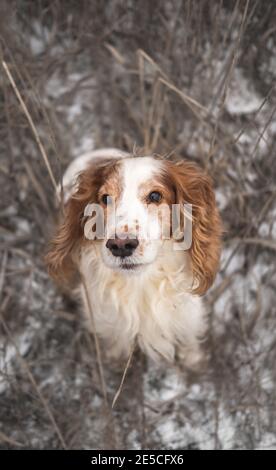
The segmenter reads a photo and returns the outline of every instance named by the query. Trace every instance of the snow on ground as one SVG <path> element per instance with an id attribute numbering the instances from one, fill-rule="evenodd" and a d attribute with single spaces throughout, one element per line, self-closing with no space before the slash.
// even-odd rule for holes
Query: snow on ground
<path id="1" fill-rule="evenodd" d="M 234 71 L 233 77 L 226 97 L 225 106 L 228 112 L 233 116 L 237 115 L 241 115 L 253 113 L 257 111 L 261 106 L 264 98 L 258 95 L 258 93 L 254 89 L 251 83 L 245 78 L 241 69 L 237 68 Z"/>

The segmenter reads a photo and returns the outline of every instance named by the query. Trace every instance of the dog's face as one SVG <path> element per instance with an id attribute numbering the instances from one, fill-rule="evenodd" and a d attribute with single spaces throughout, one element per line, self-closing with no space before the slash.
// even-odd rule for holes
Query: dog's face
<path id="1" fill-rule="evenodd" d="M 65 218 L 52 245 L 47 260 L 51 273 L 56 277 L 67 276 L 72 268 L 72 261 L 83 245 L 87 249 L 97 249 L 104 264 L 110 269 L 122 272 L 140 273 L 155 262 L 164 246 L 164 241 L 172 237 L 174 230 L 172 226 L 172 207 L 178 203 L 181 211 L 185 202 L 193 205 L 193 225 L 192 242 L 189 252 L 191 258 L 194 277 L 197 282 L 197 293 L 203 293 L 211 284 L 218 266 L 221 228 L 210 179 L 195 165 L 184 161 L 172 162 L 153 157 L 128 157 L 119 159 L 101 159 L 92 163 L 88 168 L 79 175 L 77 189 L 67 204 Z M 99 212 L 91 225 L 87 216 L 87 208 L 91 205 L 99 207 Z M 97 221 L 104 229 L 99 236 L 94 236 Z M 184 256 L 180 251 L 178 256 Z"/>
<path id="2" fill-rule="evenodd" d="M 101 254 L 103 261 L 109 268 L 127 272 L 138 273 L 154 262 L 163 246 L 163 241 L 170 236 L 170 209 L 175 200 L 175 195 L 172 187 L 166 181 L 164 169 L 160 160 L 149 157 L 126 158 L 109 167 L 109 171 L 103 183 L 98 190 L 96 199 L 103 209 L 104 213 L 105 231 L 104 238 L 98 241 L 101 245 Z"/>

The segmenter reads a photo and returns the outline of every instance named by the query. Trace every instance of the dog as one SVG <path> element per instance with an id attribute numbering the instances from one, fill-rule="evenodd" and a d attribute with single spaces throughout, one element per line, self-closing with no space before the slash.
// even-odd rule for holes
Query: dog
<path id="1" fill-rule="evenodd" d="M 181 159 L 166 159 L 155 155 L 137 156 L 115 149 L 100 149 L 75 158 L 63 176 L 64 216 L 50 245 L 46 260 L 50 275 L 60 283 L 70 282 L 76 272 L 80 273 L 80 280 L 76 290 L 82 299 L 87 318 L 93 314 L 93 329 L 104 342 L 106 352 L 111 358 L 128 357 L 135 342 L 150 357 L 157 361 L 162 358 L 170 363 L 179 360 L 186 367 L 195 369 L 202 359 L 201 343 L 207 332 L 208 316 L 201 297 L 212 285 L 219 267 L 222 226 L 210 177 L 197 164 Z M 183 222 L 183 231 L 172 226 L 172 216 L 174 207 L 179 208 L 178 225 Z M 192 226 L 190 243 L 187 249 L 183 248 L 185 226 Z M 103 230 L 101 236 L 93 236 L 93 229 L 98 224 Z M 116 213 L 106 228 L 108 216 L 115 209 Z M 185 204 L 192 210 L 185 218 Z M 168 209 L 162 219 L 160 213 L 164 206 Z M 165 227 L 166 237 L 162 236 Z M 95 214 L 98 207 L 100 214 Z"/>

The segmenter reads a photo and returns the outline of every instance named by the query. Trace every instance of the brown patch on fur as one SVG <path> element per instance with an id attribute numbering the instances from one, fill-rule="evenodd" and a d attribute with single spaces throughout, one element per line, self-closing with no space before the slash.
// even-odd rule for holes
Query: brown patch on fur
<path id="1" fill-rule="evenodd" d="M 171 161 L 164 161 L 164 179 L 170 188 L 172 195 L 175 194 L 175 202 L 181 204 L 187 203 L 192 204 L 193 223 L 192 244 L 190 251 L 194 280 L 198 281 L 198 286 L 192 291 L 196 294 L 202 295 L 208 290 L 213 283 L 219 266 L 221 247 L 222 223 L 217 208 L 211 178 L 201 170 L 198 166 L 193 163 L 185 161 L 169 162 Z"/>
<path id="2" fill-rule="evenodd" d="M 135 227 L 136 233 L 139 233 L 140 227 L 139 223 L 136 219 L 135 222 Z"/>
<path id="3" fill-rule="evenodd" d="M 117 204 L 122 192 L 122 187 L 121 180 L 118 176 L 118 165 L 112 165 L 113 161 L 113 159 L 110 165 L 109 165 L 105 168 L 106 172 L 103 183 L 99 188 L 98 193 L 98 202 L 101 202 L 101 197 L 105 194 L 106 194 L 112 197 L 113 201 Z"/>
<path id="4" fill-rule="evenodd" d="M 86 243 L 83 231 L 84 224 L 87 219 L 84 215 L 85 206 L 90 203 L 99 203 L 100 194 L 105 194 L 106 191 L 116 187 L 116 193 L 114 196 L 118 195 L 119 186 L 118 181 L 118 171 L 120 159 L 102 159 L 92 163 L 88 168 L 79 175 L 77 183 L 78 188 L 69 200 L 65 208 L 65 214 L 63 220 L 59 226 L 56 235 L 50 244 L 49 250 L 45 258 L 49 273 L 57 282 L 70 281 L 77 270 L 77 265 L 79 242 Z M 103 188 L 105 192 L 101 192 Z"/>

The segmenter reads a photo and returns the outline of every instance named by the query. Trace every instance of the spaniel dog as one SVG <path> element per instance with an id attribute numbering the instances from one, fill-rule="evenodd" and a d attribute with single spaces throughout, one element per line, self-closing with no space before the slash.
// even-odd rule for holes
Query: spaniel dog
<path id="1" fill-rule="evenodd" d="M 202 356 L 200 344 L 206 333 L 207 325 L 207 316 L 201 297 L 213 283 L 219 265 L 221 238 L 221 223 L 210 178 L 196 164 L 183 160 L 170 160 L 155 156 L 135 156 L 113 149 L 103 149 L 80 156 L 71 163 L 63 177 L 64 216 L 51 243 L 46 259 L 50 274 L 57 280 L 63 282 L 69 281 L 76 272 L 80 273 L 77 290 L 81 295 L 85 311 L 88 317 L 93 313 L 93 327 L 97 335 L 105 341 L 107 352 L 113 357 L 128 357 L 135 341 L 147 355 L 155 359 L 162 358 L 172 363 L 178 357 L 186 367 L 196 367 Z M 190 226 L 191 237 L 184 232 Z M 185 216 L 185 204 L 188 208 Z"/>

